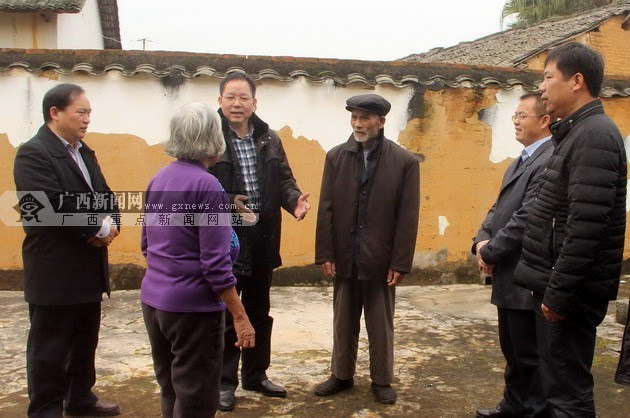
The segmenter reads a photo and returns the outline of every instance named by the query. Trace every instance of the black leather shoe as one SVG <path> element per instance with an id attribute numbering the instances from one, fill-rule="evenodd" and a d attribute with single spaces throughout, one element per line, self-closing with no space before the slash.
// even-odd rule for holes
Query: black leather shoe
<path id="1" fill-rule="evenodd" d="M 266 379 L 260 382 L 252 384 L 247 384 L 243 383 L 243 389 L 248 390 L 255 391 L 267 396 L 274 397 L 287 397 L 287 392 L 285 388 L 279 385 L 275 384 L 268 379 Z"/>
<path id="2" fill-rule="evenodd" d="M 319 396 L 327 396 L 332 395 L 341 391 L 349 389 L 353 386 L 353 379 L 343 380 L 337 378 L 333 374 L 327 380 L 317 385 L 314 391 L 315 394 Z"/>
<path id="3" fill-rule="evenodd" d="M 481 409 L 476 411 L 476 417 L 479 418 L 517 418 L 518 416 L 506 411 L 502 409 L 500 405 L 497 405 L 496 407 L 488 409 Z"/>
<path id="4" fill-rule="evenodd" d="M 95 404 L 89 407 L 77 408 L 70 408 L 65 410 L 65 416 L 90 416 L 94 417 L 107 416 L 115 416 L 120 414 L 120 409 L 118 405 L 114 403 L 109 402 L 97 401 Z"/>
<path id="5" fill-rule="evenodd" d="M 397 399 L 397 395 L 394 389 L 389 385 L 378 385 L 372 382 L 371 387 L 371 391 L 375 396 L 377 401 L 384 404 L 391 404 L 395 403 Z"/>
<path id="6" fill-rule="evenodd" d="M 218 408 L 221 411 L 225 412 L 232 411 L 235 405 L 235 398 L 234 391 L 228 390 L 220 390 L 220 396 Z"/>

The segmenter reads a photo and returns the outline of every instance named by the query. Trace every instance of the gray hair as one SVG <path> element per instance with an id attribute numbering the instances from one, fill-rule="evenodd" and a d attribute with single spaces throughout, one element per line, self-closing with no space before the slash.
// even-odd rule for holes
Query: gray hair
<path id="1" fill-rule="evenodd" d="M 225 151 L 226 146 L 218 114 L 210 106 L 200 103 L 192 103 L 182 106 L 172 117 L 170 123 L 170 135 L 164 146 L 165 152 L 174 158 L 195 161 L 200 161 L 206 158 L 220 157 Z"/>

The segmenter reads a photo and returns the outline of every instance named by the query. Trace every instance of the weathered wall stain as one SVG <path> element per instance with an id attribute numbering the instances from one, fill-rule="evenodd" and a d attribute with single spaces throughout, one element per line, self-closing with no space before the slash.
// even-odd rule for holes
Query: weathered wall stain
<path id="1" fill-rule="evenodd" d="M 421 183 L 421 212 L 415 263 L 417 267 L 442 269 L 467 262 L 472 238 L 497 194 L 503 174 L 512 159 L 508 157 L 497 163 L 491 161 L 490 156 L 493 146 L 493 126 L 481 120 L 488 110 L 497 105 L 498 88 L 476 89 L 447 89 L 441 90 L 416 90 L 412 99 L 418 108 L 397 139 L 400 144 L 422 158 L 420 163 Z M 313 262 L 316 217 L 325 152 L 319 141 L 294 134 L 292 126 L 288 123 L 278 129 L 295 177 L 302 190 L 310 193 L 311 212 L 303 222 L 296 222 L 289 214 L 283 213 L 282 257 L 286 267 L 307 265 Z M 157 142 L 164 138 L 148 138 L 122 133 L 97 133 L 88 133 L 86 141 L 96 152 L 101 166 L 113 190 L 145 190 L 147 183 L 156 172 L 171 161 Z M 140 227 L 126 226 L 110 250 L 111 264 L 145 266 L 140 250 Z M 21 245 L 23 234 L 21 228 L 0 225 L 0 231 L 3 241 L 0 257 L 0 270 L 17 270 L 21 268 Z M 12 172 L 17 140 L 0 133 L 0 192 L 14 189 Z M 623 98 L 604 99 L 607 113 L 614 119 L 625 137 L 630 136 L 630 100 Z M 337 143 L 344 141 L 350 133 L 349 118 L 334 128 L 339 132 Z M 506 143 L 514 142 L 512 133 L 507 133 L 500 140 Z M 348 116 L 343 108 L 328 110 Z M 626 257 L 630 257 L 630 245 L 626 245 Z M 265 113 L 271 113 L 273 109 L 266 107 Z"/>
<path id="2" fill-rule="evenodd" d="M 470 89 L 449 89 L 441 91 L 427 91 L 424 95 L 425 106 L 431 109 L 429 119 L 412 119 L 399 138 L 399 143 L 413 152 L 423 154 L 425 159 L 420 165 L 421 211 L 416 260 L 418 264 L 432 264 L 436 258 L 445 261 L 458 261 L 467 259 L 472 236 L 478 227 L 482 217 L 493 202 L 503 172 L 510 161 L 494 164 L 489 161 L 491 145 L 491 128 L 479 120 L 477 113 L 483 107 L 495 105 L 497 89 L 487 89 L 480 93 Z M 450 222 L 443 235 L 439 234 L 439 216 L 445 217 Z"/>

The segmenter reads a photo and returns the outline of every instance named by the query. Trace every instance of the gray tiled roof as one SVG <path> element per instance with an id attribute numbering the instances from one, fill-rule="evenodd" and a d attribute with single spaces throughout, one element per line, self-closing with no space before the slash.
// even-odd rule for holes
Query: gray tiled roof
<path id="1" fill-rule="evenodd" d="M 19 12 L 44 11 L 54 13 L 79 13 L 83 7 L 86 0 L 0 0 L 0 10 Z"/>
<path id="2" fill-rule="evenodd" d="M 449 88 L 500 88 L 508 90 L 520 87 L 528 91 L 536 91 L 542 77 L 541 72 L 511 68 L 469 66 L 460 64 L 422 63 L 394 61 L 370 61 L 283 57 L 225 55 L 159 51 L 93 50 L 46 50 L 0 49 L 0 73 L 19 68 L 38 75 L 44 71 L 62 74 L 82 73 L 99 76 L 112 71 L 131 77 L 141 74 L 148 74 L 160 79 L 164 85 L 179 85 L 187 79 L 206 77 L 222 79 L 231 71 L 244 71 L 256 80 L 269 79 L 287 83 L 303 77 L 312 82 L 332 81 L 336 86 L 363 85 L 368 88 L 378 85 L 387 85 L 400 88 L 409 86 L 413 88 L 439 91 Z M 630 77 L 606 77 L 600 97 L 630 97 Z"/>
<path id="3" fill-rule="evenodd" d="M 402 61 L 460 63 L 472 65 L 517 66 L 532 57 L 543 51 L 578 35 L 596 28 L 604 22 L 616 16 L 630 12 L 630 1 L 622 4 L 610 5 L 573 15 L 569 17 L 549 19 L 525 28 L 505 30 L 470 42 L 463 42 L 455 46 L 446 48 L 436 48 L 420 54 L 413 54 L 401 59 Z"/>

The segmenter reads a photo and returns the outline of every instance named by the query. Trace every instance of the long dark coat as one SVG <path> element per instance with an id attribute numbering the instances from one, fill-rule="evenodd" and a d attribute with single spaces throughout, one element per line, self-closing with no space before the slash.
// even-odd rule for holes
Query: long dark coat
<path id="1" fill-rule="evenodd" d="M 520 157 L 509 166 L 505 173 L 497 200 L 488 213 L 474 240 L 472 252 L 476 253 L 475 247 L 478 242 L 486 240 L 491 240 L 481 251 L 483 260 L 487 263 L 496 265 L 492 281 L 492 291 L 491 302 L 498 307 L 508 309 L 533 309 L 532 297 L 529 291 L 513 283 L 513 274 L 520 257 L 522 240 L 527 217 L 527 208 L 535 199 L 538 181 L 546 163 L 553 151 L 553 146 L 550 140 L 538 147 L 532 156 L 520 164 Z"/>
<path id="2" fill-rule="evenodd" d="M 88 244 L 88 239 L 94 236 L 100 229 L 100 225 L 90 226 L 25 226 L 26 236 L 23 243 L 23 255 L 25 290 L 25 298 L 28 303 L 39 305 L 66 305 L 98 302 L 102 300 L 102 292 L 110 292 L 107 247 L 98 248 Z M 55 210 L 62 213 L 78 212 L 76 200 L 60 197 L 66 192 L 91 194 L 91 190 L 84 178 L 77 164 L 58 138 L 47 125 L 43 125 L 35 136 L 18 149 L 14 166 L 14 178 L 17 191 L 44 191 Z M 104 193 L 111 197 L 111 191 L 103 175 L 93 150 L 83 143 L 80 152 L 90 175 L 94 191 Z"/>
<path id="3" fill-rule="evenodd" d="M 335 261 L 337 277 L 350 277 L 352 273 L 354 238 L 360 228 L 358 276 L 360 280 L 374 279 L 385 280 L 389 269 L 405 273 L 411 272 L 419 219 L 419 163 L 413 154 L 386 138 L 381 137 L 380 151 L 373 157 L 376 161 L 366 187 L 362 189 L 364 162 L 361 145 L 351 136 L 346 143 L 337 146 L 327 152 L 321 189 L 316 234 L 316 264 Z M 359 193 L 365 193 L 366 202 L 364 219 L 357 223 Z"/>

